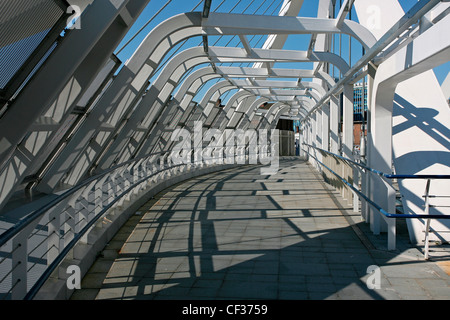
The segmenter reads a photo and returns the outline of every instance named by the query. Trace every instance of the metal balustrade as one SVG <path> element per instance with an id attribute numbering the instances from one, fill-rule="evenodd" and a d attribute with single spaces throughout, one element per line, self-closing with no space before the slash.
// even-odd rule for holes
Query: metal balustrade
<path id="1" fill-rule="evenodd" d="M 433 219 L 450 219 L 450 216 L 439 214 L 429 214 L 430 204 L 430 198 L 437 197 L 450 197 L 449 195 L 429 195 L 431 181 L 435 179 L 450 179 L 450 175 L 405 175 L 387 174 L 369 167 L 363 164 L 308 144 L 302 144 L 308 149 L 302 149 L 306 154 L 315 160 L 317 164 L 324 168 L 339 180 L 340 184 L 334 184 L 335 187 L 340 188 L 347 187 L 354 195 L 354 200 L 359 198 L 362 202 L 361 211 L 363 218 L 367 221 L 368 206 L 376 210 L 380 215 L 388 224 L 387 235 L 388 233 L 388 250 L 395 250 L 395 218 L 414 219 L 425 219 L 424 240 L 424 258 L 429 260 L 429 244 L 430 222 Z M 405 214 L 392 212 L 373 201 L 367 193 L 366 185 L 369 179 L 379 179 L 383 181 L 387 187 L 386 197 L 396 193 L 389 181 L 393 179 L 426 179 L 427 181 L 424 198 L 424 214 Z M 353 180 L 349 181 L 336 172 L 336 168 L 343 168 L 342 164 L 353 170 Z M 359 210 L 357 201 L 353 201 L 353 208 L 355 212 Z M 324 159 L 321 161 L 316 157 L 319 153 Z M 315 150 L 317 154 L 313 155 L 310 149 Z M 332 163 L 330 160 L 334 161 L 334 168 Z M 324 163 L 328 161 L 328 165 Z"/>
<path id="2" fill-rule="evenodd" d="M 89 244 L 91 232 L 97 228 L 101 228 L 103 223 L 108 222 L 108 216 L 119 214 L 123 209 L 123 205 L 127 201 L 132 203 L 138 194 L 160 183 L 169 178 L 201 168 L 227 164 L 226 157 L 234 154 L 237 164 L 244 164 L 254 156 L 253 152 L 258 153 L 267 157 L 271 153 L 264 153 L 268 147 L 263 145 L 254 149 L 249 147 L 236 146 L 232 147 L 208 148 L 204 150 L 203 156 L 210 156 L 208 161 L 195 161 L 194 150 L 184 155 L 180 152 L 179 160 L 191 158 L 192 162 L 182 163 L 174 163 L 174 152 L 152 154 L 147 157 L 130 161 L 110 169 L 99 175 L 89 178 L 82 183 L 66 191 L 55 199 L 34 212 L 0 235 L 0 299 L 33 299 L 43 285 L 52 275 L 65 258 L 70 255 L 76 244 L 80 243 Z M 215 161 L 214 155 L 222 153 L 223 161 Z"/>
<path id="3" fill-rule="evenodd" d="M 354 2 L 359 23 L 351 19 L 353 1 L 346 1 L 338 6 L 331 1 L 324 1 L 316 18 L 299 17 L 303 1 L 274 0 L 250 3 L 240 9 L 241 0 L 220 2 L 211 7 L 211 0 L 199 0 L 190 13 L 183 14 L 181 6 L 172 12 L 173 18 L 162 17 L 172 0 L 151 8 L 152 16 L 122 47 L 117 48 L 150 0 L 92 2 L 82 17 L 83 28 L 66 35 L 70 6 L 82 1 L 52 0 L 20 1 L 0 1 L 0 117 L 3 131 L 1 136 L 0 209 L 11 200 L 14 192 L 35 190 L 52 193 L 65 183 L 76 185 L 0 234 L 0 299 L 32 299 L 49 277 L 53 277 L 64 260 L 74 255 L 76 244 L 92 243 L 100 228 L 123 214 L 124 207 L 128 207 L 154 186 L 162 186 L 167 179 L 203 168 L 216 166 L 217 155 L 225 166 L 230 155 L 240 164 L 261 162 L 267 164 L 272 150 L 270 144 L 253 149 L 203 148 L 203 162 L 196 162 L 199 154 L 180 154 L 178 160 L 191 159 L 191 163 L 173 162 L 173 152 L 165 152 L 175 143 L 156 136 L 166 123 L 171 127 L 184 127 L 197 119 L 207 120 L 204 128 L 246 127 L 256 129 L 278 122 L 276 116 L 301 121 L 301 131 L 313 133 L 306 141 L 319 141 L 319 127 L 331 144 L 338 143 L 339 110 L 344 110 L 342 117 L 342 146 L 351 146 L 351 85 L 366 77 L 374 85 L 370 93 L 374 108 L 392 107 L 391 101 L 384 101 L 398 83 L 438 66 L 447 60 L 449 44 L 444 37 L 428 50 L 420 50 L 449 27 L 448 6 L 439 0 L 420 0 L 405 14 L 384 4 L 378 8 L 388 23 L 383 24 L 384 35 L 372 32 L 371 19 L 362 19 L 370 4 Z M 396 218 L 424 219 L 425 255 L 427 260 L 431 219 L 448 219 L 447 216 L 429 214 L 433 197 L 446 197 L 429 193 L 431 181 L 450 177 L 435 175 L 392 175 L 375 170 L 360 163 L 309 145 L 304 145 L 317 168 L 365 218 L 375 220 L 373 230 L 376 235 L 387 226 L 388 249 L 395 249 Z M 424 214 L 396 214 L 393 179 L 425 179 Z M 334 51 L 334 35 L 356 39 L 363 49 L 362 56 L 355 63 Z M 225 105 L 226 114 L 209 104 L 217 98 L 227 99 L 233 90 L 247 90 L 260 105 Z M 307 51 L 288 50 L 282 52 L 287 35 L 311 35 Z M 192 97 L 211 84 L 200 103 L 199 113 L 191 113 L 192 98 L 183 107 L 180 92 Z M 278 69 L 272 64 L 285 61 L 314 63 L 314 70 Z M 434 118 L 442 128 L 446 128 L 447 103 L 442 99 L 431 104 L 442 114 Z M 101 65 L 114 52 L 127 62 L 122 65 L 120 61 L 102 77 Z M 402 92 L 401 98 L 420 106 L 413 93 L 427 82 L 417 79 L 418 83 L 409 84 L 411 93 Z M 391 114 L 372 118 L 377 127 L 372 133 L 380 133 Z M 180 104 L 172 124 L 162 109 L 175 112 L 177 100 Z M 293 90 L 279 90 L 280 81 L 268 81 L 272 78 L 292 78 L 282 86 Z M 447 132 L 438 130 L 439 137 L 430 149 L 442 150 L 439 141 Z M 258 107 L 267 102 L 275 102 L 270 109 L 255 113 Z M 139 37 L 145 37 L 135 52 L 131 44 Z M 256 26 L 261 17 L 270 22 L 268 27 Z M 317 77 L 325 86 L 303 80 Z M 196 49 L 191 44 L 197 37 L 203 38 Z M 344 100 L 336 101 L 334 95 L 342 91 Z M 234 117 L 244 113 L 248 124 Z M 417 116 L 428 127 L 426 114 Z M 208 64 L 208 70 L 195 70 L 201 64 Z M 372 141 L 391 141 L 381 135 Z M 101 173 L 84 181 L 80 178 L 95 173 Z M 203 1 L 203 14 L 195 12 Z M 146 36 L 148 27 L 161 20 Z M 423 140 L 431 126 L 418 136 Z M 217 76 L 217 84 L 206 83 Z M 232 94 L 231 101 L 243 98 Z M 424 91 L 434 92 L 432 84 Z M 166 151 L 154 154 L 158 147 Z M 326 120 L 331 126 L 326 134 Z M 250 108 L 243 113 L 239 106 Z M 402 56 L 407 45 L 409 54 Z M 130 59 L 127 50 L 134 51 Z"/>

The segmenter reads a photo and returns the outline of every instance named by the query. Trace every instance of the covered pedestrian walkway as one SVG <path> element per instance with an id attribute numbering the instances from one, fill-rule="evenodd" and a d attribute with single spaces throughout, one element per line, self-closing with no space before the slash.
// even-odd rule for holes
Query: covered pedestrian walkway
<path id="1" fill-rule="evenodd" d="M 387 251 L 383 239 L 372 237 L 366 224 L 332 187 L 325 184 L 312 166 L 298 157 L 281 160 L 279 173 L 271 176 L 261 176 L 259 166 L 246 166 L 198 177 L 181 183 L 162 192 L 143 205 L 108 244 L 81 283 L 82 289 L 75 291 L 71 298 L 75 300 L 170 299 L 182 300 L 209 299 L 283 299 L 450 299 L 450 272 L 445 267 L 446 254 L 431 262 L 423 260 L 422 252 L 409 244 L 405 230 L 400 225 L 396 251 Z M 372 278 L 379 267 L 379 288 L 370 288 L 378 283 Z"/>
<path id="2" fill-rule="evenodd" d="M 450 36 L 450 2 L 441 0 L 315 0 L 53 0 L 9 1 L 0 3 L 0 300 L 67 299 L 194 299 L 198 298 L 273 299 L 448 299 L 450 295 L 448 269 L 450 233 Z"/>

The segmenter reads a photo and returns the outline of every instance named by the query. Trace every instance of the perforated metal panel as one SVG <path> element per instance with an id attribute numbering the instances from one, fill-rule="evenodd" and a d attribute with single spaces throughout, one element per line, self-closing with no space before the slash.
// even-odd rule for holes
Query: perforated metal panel
<path id="1" fill-rule="evenodd" d="M 47 36 L 52 29 L 66 14 L 61 1 L 49 0 L 2 0 L 0 3 L 0 90 L 5 89 L 16 74 L 17 74 Z"/>

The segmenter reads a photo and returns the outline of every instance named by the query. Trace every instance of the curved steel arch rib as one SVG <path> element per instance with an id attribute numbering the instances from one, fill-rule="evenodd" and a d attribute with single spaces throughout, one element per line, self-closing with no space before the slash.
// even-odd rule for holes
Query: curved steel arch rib
<path id="1" fill-rule="evenodd" d="M 174 100 L 184 111 L 202 86 L 209 81 L 213 79 L 220 78 L 221 76 L 219 73 L 218 75 L 210 65 L 192 72 L 185 80 L 180 87 L 178 91 L 174 97 Z"/>
<path id="2" fill-rule="evenodd" d="M 117 101 L 117 92 L 127 92 L 134 94 L 132 85 L 143 88 L 145 81 L 150 78 L 165 55 L 173 45 L 185 39 L 202 34 L 202 30 L 201 25 L 202 21 L 201 16 L 197 13 L 189 13 L 176 16 L 167 20 L 154 29 L 146 38 L 128 63 L 122 77 L 118 77 L 113 84 L 114 90 L 109 90 L 105 96 L 105 103 L 101 104 L 105 108 L 110 110 L 115 109 L 108 106 L 111 104 L 106 102 Z M 344 68 L 345 61 L 336 56 L 332 57 L 329 53 L 324 53 L 314 52 L 307 60 L 306 53 L 284 52 L 278 49 L 277 60 L 282 61 L 326 61 L 337 65 L 340 69 Z M 87 137 L 82 141 L 77 141 L 82 143 L 85 147 L 75 146 L 66 150 L 77 150 L 78 155 L 70 157 L 66 154 L 62 158 L 59 164 L 52 171 L 54 180 L 59 167 L 64 166 L 65 159 L 70 159 L 79 158 L 81 153 L 79 150 L 87 148 L 90 140 L 86 143 Z M 128 105 L 121 107 L 121 110 L 115 110 L 108 122 L 111 126 L 115 126 L 132 107 L 134 103 L 124 102 Z M 270 55 L 274 56 L 275 51 L 268 52 L 267 50 L 253 49 L 251 59 L 258 58 L 264 61 L 277 61 L 270 57 Z M 225 51 L 229 52 L 233 50 L 235 54 L 235 59 L 244 59 L 243 55 L 248 56 L 242 49 L 236 48 L 226 48 Z M 81 173 L 80 168 L 76 168 L 77 173 L 68 182 L 73 184 L 83 176 Z M 111 135 L 107 132 L 96 130 L 97 137 L 94 143 L 99 144 L 103 139 L 98 136 Z M 339 32 L 330 24 L 321 27 L 320 31 L 329 32 Z M 91 158 L 98 158 L 98 153 L 91 147 L 88 154 L 86 153 L 85 159 Z M 288 33 L 304 32 L 307 30 L 303 29 L 295 31 L 291 30 Z M 130 85 L 126 85 L 129 81 L 130 76 L 133 80 Z M 208 23 L 214 23 L 212 19 L 208 19 Z M 210 54 L 215 48 L 209 48 Z M 127 70 L 128 72 L 128 77 L 125 76 Z M 99 128 L 102 126 L 97 126 L 93 128 Z M 126 160 L 127 156 L 121 158 Z M 85 161 L 78 161 L 79 164 Z M 123 91 L 123 87 L 128 88 Z M 103 114 L 101 119 L 105 119 Z M 310 32 L 316 31 L 315 29 Z M 123 97 L 127 96 L 122 94 Z"/>
<path id="3" fill-rule="evenodd" d="M 183 126 L 194 130 L 194 125 L 196 121 L 202 122 L 206 127 L 214 120 L 217 113 L 217 108 L 216 104 L 218 99 L 225 93 L 231 90 L 237 89 L 237 87 L 230 84 L 227 80 L 223 80 L 214 84 L 208 89 L 203 98 L 196 107 L 192 110 L 182 119 L 174 126 Z M 146 142 L 143 148 L 141 149 L 140 154 L 145 154 L 146 150 L 150 150 L 154 147 L 151 144 Z M 173 143 L 169 143 L 165 145 L 164 150 L 168 151 Z"/>
<path id="4" fill-rule="evenodd" d="M 345 20 L 338 28 L 336 19 L 311 18 L 275 16 L 246 15 L 242 14 L 218 13 L 210 13 L 209 18 L 203 21 L 202 26 L 205 33 L 209 35 L 247 35 L 270 34 L 301 34 L 342 33 L 347 34 L 355 38 L 367 49 L 376 43 L 376 39 L 369 30 L 358 23 L 353 21 Z"/>
<path id="5" fill-rule="evenodd" d="M 148 154 L 152 154 L 163 150 L 166 146 L 171 131 L 175 130 L 180 121 L 190 113 L 194 107 L 191 104 L 193 99 L 202 87 L 210 81 L 221 77 L 220 75 L 216 74 L 211 66 L 208 66 L 192 72 L 185 80 L 180 87 L 174 97 L 169 103 L 169 105 L 161 114 L 156 122 L 156 124 L 149 134 L 146 140 L 146 144 L 150 146 Z"/>
<path id="6" fill-rule="evenodd" d="M 64 37 L 64 41 L 58 41 L 57 50 L 44 49 L 46 43 L 53 45 L 52 41 L 43 40 L 40 47 L 46 64 L 33 63 L 29 59 L 23 70 L 28 78 L 14 77 L 21 83 L 26 85 L 17 91 L 7 110 L 2 113 L 0 129 L 0 207 L 3 208 L 15 191 L 24 189 L 27 184 L 25 178 L 30 175 L 37 180 L 46 169 L 48 159 L 58 152 L 60 145 L 55 148 L 55 143 L 66 129 L 66 124 L 73 120 L 73 113 L 86 96 L 93 93 L 89 91 L 102 78 L 106 81 L 107 75 L 102 73 L 106 70 L 116 45 L 123 39 L 133 23 L 148 3 L 148 0 L 127 1 L 113 4 L 109 2 L 94 3 L 83 12 L 84 27 Z M 50 125 L 44 131 L 35 125 L 41 119 L 45 119 L 45 123 Z M 123 23 L 121 16 L 126 11 L 128 24 Z M 34 71 L 26 67 L 38 64 Z M 35 59 L 40 55 L 33 54 L 28 58 Z M 17 28 L 11 31 L 10 37 L 13 33 L 19 32 Z M 16 64 L 20 61 L 16 59 L 10 63 Z M 60 23 L 61 31 L 65 27 Z M 37 45 L 40 40 L 35 39 Z"/>
<path id="7" fill-rule="evenodd" d="M 346 61 L 338 55 L 330 52 L 313 52 L 309 55 L 307 51 L 264 49 L 253 49 L 249 55 L 246 50 L 241 48 L 215 47 L 209 47 L 208 52 L 212 62 L 217 63 L 251 62 L 259 61 L 260 62 L 326 62 L 334 65 L 344 74 L 350 69 Z"/>
<path id="8" fill-rule="evenodd" d="M 297 97 L 293 100 L 298 104 L 295 104 L 291 105 L 291 111 L 295 112 L 294 113 L 294 116 L 299 116 L 300 111 L 306 112 L 306 114 L 311 110 L 314 105 L 314 102 L 306 97 Z"/>
<path id="9" fill-rule="evenodd" d="M 109 159 L 98 161 L 101 167 L 106 167 L 112 164 L 111 155 L 116 159 L 116 155 L 123 153 L 117 162 L 126 161 L 131 157 L 140 154 L 141 144 L 149 134 L 143 135 L 140 133 L 133 133 L 139 124 L 143 127 L 151 129 L 158 114 L 172 92 L 178 84 L 179 80 L 185 72 L 197 64 L 208 63 L 207 55 L 201 47 L 195 47 L 186 50 L 176 56 L 168 63 L 155 82 L 150 88 L 147 94 L 136 108 L 125 126 L 121 131 L 106 154 Z M 297 58 L 303 61 L 316 61 L 319 55 L 328 61 L 336 64 L 343 71 L 347 70 L 348 66 L 343 59 L 334 54 L 328 53 L 317 53 L 317 56 L 306 57 L 304 52 L 291 51 L 284 55 L 280 50 L 265 49 L 259 51 L 259 55 L 296 61 Z M 212 50 L 220 50 L 229 57 L 239 59 L 242 53 L 239 48 L 229 48 L 211 47 L 209 53 Z M 128 143 L 131 136 L 139 145 L 136 149 Z M 206 120 L 206 125 L 211 125 L 216 115 L 212 114 Z M 144 113 L 147 110 L 151 110 L 145 116 Z M 150 109 L 145 105 L 151 104 Z"/>
<path id="10" fill-rule="evenodd" d="M 224 110 L 225 113 L 231 113 L 237 108 L 232 106 L 236 103 L 240 104 L 239 103 L 241 100 L 242 99 L 248 96 L 252 95 L 252 93 L 241 89 L 232 96 L 228 101 L 223 110 Z"/>
<path id="11" fill-rule="evenodd" d="M 101 103 L 104 107 L 98 110 L 110 110 L 107 114 L 103 114 L 96 119 L 101 119 L 97 125 L 91 125 L 87 132 L 94 131 L 95 139 L 89 138 L 85 135 L 73 140 L 74 142 L 71 148 L 66 148 L 65 153 L 54 165 L 47 176 L 51 176 L 54 182 L 67 172 L 59 168 L 68 167 L 66 161 L 74 163 L 76 158 L 78 163 L 85 163 L 79 159 L 82 155 L 86 160 L 98 157 L 98 152 L 93 146 L 103 142 L 103 137 L 107 135 L 111 136 L 109 131 L 99 129 L 106 118 L 109 125 L 114 127 L 121 121 L 137 101 L 147 80 L 152 76 L 165 55 L 173 45 L 185 39 L 202 34 L 202 19 L 200 13 L 188 13 L 179 15 L 171 18 L 162 23 L 149 34 L 129 61 L 124 69 L 113 83 L 111 88 L 102 99 Z M 310 57 L 316 61 L 328 61 L 329 53 L 313 53 Z M 269 52 L 259 49 L 252 49 L 252 55 L 256 54 L 260 59 L 267 60 L 268 56 L 263 56 Z M 320 32 L 339 32 L 330 23 L 320 28 Z M 77 167 L 77 173 L 68 182 L 76 183 L 83 176 Z M 295 57 L 281 57 L 283 51 L 279 50 L 280 60 L 287 61 L 294 61 Z M 316 31 L 303 29 L 299 31 L 290 30 L 289 33 Z M 48 184 L 49 180 L 45 176 L 41 184 Z M 120 107 L 112 101 L 123 101 Z M 342 62 L 334 56 L 334 60 L 338 65 Z M 129 99 L 127 94 L 135 95 L 135 99 Z M 83 152 L 86 148 L 90 148 L 88 152 Z M 134 89 L 140 87 L 136 94 Z M 300 58 L 306 60 L 305 57 L 296 56 Z M 120 97 L 116 93 L 120 91 Z M 208 19 L 208 24 L 212 21 Z M 225 48 L 229 50 L 234 48 Z"/>
<path id="12" fill-rule="evenodd" d="M 290 108 L 291 107 L 282 102 L 275 102 L 269 109 L 268 111 L 263 114 L 259 123 L 257 126 L 257 129 L 266 129 L 271 128 L 276 116 L 279 112 L 282 108 L 283 109 L 283 113 L 289 111 Z M 276 122 L 275 125 L 276 127 Z"/>
<path id="13" fill-rule="evenodd" d="M 267 78 L 293 78 L 297 79 L 306 78 L 317 78 L 323 80 L 330 87 L 336 84 L 330 75 L 320 71 L 316 72 L 313 70 L 289 69 L 285 69 L 273 68 L 269 69 L 265 68 L 236 67 L 227 67 L 217 66 L 216 68 L 217 72 L 226 78 L 252 78 L 256 79 L 261 78 L 263 80 Z"/>
<path id="14" fill-rule="evenodd" d="M 152 30 L 120 71 L 110 86 L 100 98 L 87 119 L 72 137 L 66 146 L 51 165 L 36 188 L 44 192 L 52 192 L 68 172 L 77 164 L 91 163 L 103 149 L 98 147 L 103 144 L 104 138 L 113 134 L 112 128 L 120 127 L 120 123 L 124 120 L 144 93 L 148 85 L 148 81 L 157 69 L 164 57 L 174 45 L 185 39 L 201 35 L 201 13 L 194 12 L 177 15 L 163 22 Z M 76 180 L 80 180 L 83 176 L 78 176 Z"/>
<path id="15" fill-rule="evenodd" d="M 240 129 L 247 129 L 249 126 L 259 106 L 260 106 L 270 101 L 269 99 L 264 97 L 257 98 L 254 102 L 247 106 L 241 106 L 243 107 L 237 109 L 235 114 L 233 116 L 230 121 L 231 124 L 236 123 L 235 128 Z"/>
<path id="16" fill-rule="evenodd" d="M 141 121 L 141 128 L 148 128 L 150 130 L 154 120 L 164 103 L 178 84 L 178 80 L 182 78 L 183 73 L 196 65 L 209 62 L 206 54 L 201 47 L 188 49 L 174 57 L 166 66 L 148 92 L 132 113 L 125 126 L 119 133 L 117 137 L 107 151 L 98 162 L 100 168 L 110 167 L 117 155 L 122 154 L 118 161 L 126 161 L 132 156 L 137 155 L 134 151 L 141 147 L 141 143 L 146 135 L 139 132 L 133 133 L 139 126 L 139 121 Z M 337 65 L 343 71 L 349 68 L 347 64 L 339 56 L 329 53 L 320 53 L 307 57 L 305 52 L 290 51 L 284 54 L 281 50 L 259 50 L 258 54 L 263 58 L 268 57 L 271 59 L 287 59 L 290 61 L 317 61 L 319 56 L 328 61 Z M 77 166 L 74 167 L 75 175 L 69 175 L 69 179 L 66 183 L 75 184 L 85 173 L 89 166 L 83 160 L 82 164 L 84 168 Z M 238 48 L 222 48 L 212 47 L 213 50 L 220 50 L 229 57 L 236 59 L 240 59 L 243 51 Z M 146 116 L 143 115 L 143 105 L 155 100 L 157 101 L 150 109 L 151 113 Z M 139 146 L 135 149 L 129 142 L 131 135 Z M 93 156 L 91 151 L 90 157 L 98 160 L 98 156 Z M 105 140 L 103 139 L 101 146 L 106 144 Z M 126 150 L 125 145 L 132 149 Z"/>
<path id="17" fill-rule="evenodd" d="M 222 130 L 228 127 L 231 120 L 236 111 L 240 106 L 244 106 L 247 99 L 252 97 L 256 99 L 256 96 L 246 90 L 239 89 L 229 100 L 223 109 L 218 109 L 218 113 L 216 114 L 213 122 L 210 126 Z"/>
<path id="18" fill-rule="evenodd" d="M 137 154 L 141 148 L 143 143 L 147 137 L 155 122 L 168 102 L 172 93 L 175 89 L 186 72 L 198 65 L 210 63 L 202 47 L 195 47 L 186 50 L 180 53 L 169 61 L 161 72 L 158 77 L 148 90 L 146 94 L 136 107 L 124 126 L 110 146 L 108 150 L 99 161 L 98 165 L 103 168 L 107 168 L 116 161 L 119 163 L 128 160 Z M 142 128 L 138 132 L 136 128 Z"/>
<path id="19" fill-rule="evenodd" d="M 268 113 L 268 117 L 267 120 L 269 125 L 271 129 L 275 129 L 277 125 L 279 118 L 284 114 L 290 111 L 290 106 L 286 106 L 286 105 L 276 109 L 273 113 Z"/>
<path id="20" fill-rule="evenodd" d="M 277 92 L 281 96 L 286 95 L 290 96 L 303 95 L 309 95 L 317 101 L 325 94 L 325 90 L 318 84 L 313 82 L 302 82 L 300 86 L 297 82 L 289 81 L 279 81 L 261 80 L 257 81 L 237 80 L 233 80 L 229 80 L 234 84 L 239 87 L 253 92 L 254 94 L 262 96 L 275 96 Z M 290 90 L 284 90 L 286 89 L 292 89 Z M 311 90 L 305 90 L 307 89 L 313 89 Z"/>

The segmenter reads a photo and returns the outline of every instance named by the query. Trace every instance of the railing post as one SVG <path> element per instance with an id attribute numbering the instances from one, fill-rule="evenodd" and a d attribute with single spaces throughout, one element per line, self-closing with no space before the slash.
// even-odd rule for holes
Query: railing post
<path id="1" fill-rule="evenodd" d="M 391 218 L 385 218 L 386 225 L 388 238 L 388 245 L 387 243 L 388 250 L 396 250 L 396 218 L 389 217 Z M 380 180 L 385 184 L 386 188 L 387 205 L 385 210 L 390 213 L 395 213 L 395 190 L 390 183 L 382 179 Z"/>
<path id="2" fill-rule="evenodd" d="M 396 219 L 394 218 L 389 218 L 388 220 L 387 218 L 388 230 L 388 250 L 390 250 L 391 251 L 396 249 Z"/>
<path id="3" fill-rule="evenodd" d="M 57 205 L 56 207 L 51 209 L 48 214 L 49 223 L 47 233 L 47 246 L 48 250 L 47 255 L 47 265 L 50 265 L 55 259 L 58 255 L 60 250 L 60 234 L 59 236 L 61 225 L 61 210 L 64 210 L 64 205 Z"/>
<path id="4" fill-rule="evenodd" d="M 105 189 L 105 181 L 107 181 L 108 177 L 108 175 L 106 175 L 99 180 L 98 180 L 96 184 L 95 185 L 95 192 L 94 190 L 95 196 L 95 201 L 94 199 L 95 206 L 95 210 L 94 212 L 96 216 L 102 209 L 104 205 L 105 196 L 104 194 L 106 190 Z"/>
<path id="5" fill-rule="evenodd" d="M 81 194 L 79 199 L 76 202 L 76 206 L 77 214 L 75 218 L 75 225 L 74 232 L 77 233 L 82 229 L 89 219 L 89 215 L 94 215 L 96 208 L 95 198 L 96 194 L 95 193 L 96 189 L 95 188 L 97 180 L 93 181 L 82 190 L 84 190 Z"/>
<path id="6" fill-rule="evenodd" d="M 76 204 L 78 202 L 74 202 L 73 205 L 69 205 L 66 210 L 64 216 L 61 212 L 61 216 L 62 220 L 61 219 L 62 224 L 61 226 L 64 233 L 62 236 L 62 247 L 60 248 L 60 252 L 75 236 L 75 229 L 76 223 L 75 223 L 77 215 Z"/>
<path id="7" fill-rule="evenodd" d="M 362 193 L 366 195 L 370 194 L 369 193 L 368 186 L 369 185 L 368 180 L 368 176 L 369 174 L 367 170 L 363 170 L 361 174 L 361 185 Z M 361 215 L 365 222 L 369 221 L 368 220 L 369 204 L 366 200 L 361 200 Z"/>
<path id="8" fill-rule="evenodd" d="M 62 229 L 65 234 L 61 237 L 59 250 L 58 254 L 63 250 L 70 241 L 75 237 L 76 233 L 77 218 L 82 214 L 79 212 L 85 211 L 88 215 L 88 202 L 85 196 L 85 189 L 83 188 L 74 193 L 70 197 L 65 200 L 61 202 L 62 207 L 57 212 L 60 216 L 60 229 Z M 80 207 L 83 207 L 83 209 L 79 210 Z"/>
<path id="9" fill-rule="evenodd" d="M 28 288 L 27 289 L 28 281 L 27 273 L 28 265 L 28 238 L 35 228 L 38 222 L 33 222 L 23 229 L 22 231 L 18 233 L 12 241 L 11 269 L 12 270 L 11 295 L 11 300 L 22 300 L 26 296 Z"/>
<path id="10" fill-rule="evenodd" d="M 121 169 L 118 169 L 116 170 L 110 174 L 110 184 L 112 192 L 112 198 L 114 199 L 121 193 L 122 189 L 121 183 L 122 181 L 120 174 L 121 174 Z M 119 204 L 120 206 L 120 202 L 121 202 L 120 200 Z"/>
<path id="11" fill-rule="evenodd" d="M 424 243 L 425 241 L 425 252 L 424 256 L 425 260 L 428 260 L 429 258 L 429 234 L 431 219 L 426 219 L 425 234 Z"/>
<path id="12" fill-rule="evenodd" d="M 341 171 L 340 173 L 341 175 L 345 180 L 346 176 L 346 165 L 344 161 L 339 161 L 341 167 Z M 340 185 L 342 185 L 341 196 L 342 196 L 344 200 L 348 200 L 347 190 L 347 186 L 343 183 Z"/>
<path id="13" fill-rule="evenodd" d="M 21 232 L 15 237 L 13 241 L 12 266 L 12 280 L 11 287 L 12 285 L 11 300 L 20 300 L 24 298 L 27 292 L 27 266 L 28 236 L 29 232 Z"/>
<path id="14" fill-rule="evenodd" d="M 141 175 L 141 165 L 143 161 L 144 160 L 139 160 L 137 163 L 132 166 L 132 181 L 133 185 L 140 179 Z M 134 188 L 132 192 L 133 195 L 137 195 L 139 192 L 139 188 Z"/>
<path id="15" fill-rule="evenodd" d="M 353 166 L 353 185 L 355 189 L 360 190 L 359 185 L 359 171 L 357 167 L 355 166 Z M 357 194 L 355 193 L 353 193 L 353 212 L 359 212 L 359 198 Z"/>
<path id="16" fill-rule="evenodd" d="M 115 188 L 114 189 L 114 196 L 115 198 L 119 195 L 124 191 L 125 191 L 125 182 L 124 173 L 126 169 L 126 167 L 118 169 L 113 173 L 112 178 L 113 184 Z M 126 200 L 125 197 L 121 197 L 123 198 L 117 203 L 117 206 L 122 206 L 125 200 Z M 112 210 L 112 214 L 116 213 Z"/>
<path id="17" fill-rule="evenodd" d="M 425 252 L 424 256 L 425 260 L 428 260 L 429 256 L 429 234 L 431 219 L 426 219 L 424 243 L 425 247 Z M 428 215 L 429 213 L 429 206 L 430 208 L 429 201 L 429 194 L 430 184 L 431 180 L 429 178 L 427 181 L 425 193 L 425 211 L 424 213 Z"/>
<path id="18" fill-rule="evenodd" d="M 332 161 L 331 160 L 332 165 L 331 169 L 335 172 L 338 172 L 339 164 L 340 162 L 336 160 L 336 158 L 335 157 L 331 157 Z M 337 179 L 333 179 L 333 181 L 335 181 L 333 185 L 336 191 L 339 191 L 341 186 L 342 182 Z"/>
<path id="19" fill-rule="evenodd" d="M 425 257 L 428 258 L 428 247 L 431 219 L 449 219 L 448 215 L 437 214 L 429 215 L 429 198 L 434 196 L 429 195 L 430 183 L 431 179 L 449 179 L 450 175 L 402 175 L 386 174 L 379 170 L 373 169 L 364 164 L 358 162 L 326 151 L 304 143 L 306 153 L 324 168 L 328 170 L 332 173 L 356 195 L 361 197 L 362 204 L 361 208 L 363 217 L 369 220 L 371 230 L 376 236 L 383 232 L 387 232 L 388 241 L 387 246 L 388 250 L 395 250 L 396 246 L 396 218 L 417 219 L 422 219 L 426 220 L 425 233 Z M 425 214 L 396 214 L 396 192 L 392 185 L 392 179 L 427 179 L 427 186 L 425 192 Z M 346 166 L 353 168 L 353 185 L 350 185 L 349 177 L 341 177 L 337 172 L 344 171 L 340 166 L 335 170 L 330 168 L 336 163 L 340 165 L 350 163 Z M 308 151 L 311 148 L 320 151 L 323 157 L 321 161 Z M 327 159 L 327 154 L 337 161 L 328 163 Z M 359 182 L 358 173 L 361 174 L 361 188 L 359 188 Z M 356 212 L 358 203 L 354 201 L 354 209 Z M 450 197 L 446 195 L 436 197 Z M 354 170 L 360 167 L 361 171 Z"/>
<path id="20" fill-rule="evenodd" d="M 106 206 L 110 204 L 113 200 L 115 196 L 115 191 L 114 182 L 112 179 L 111 175 L 108 175 L 108 177 L 105 182 L 104 186 L 103 201 L 103 206 Z"/>

